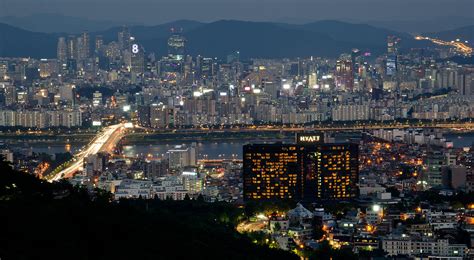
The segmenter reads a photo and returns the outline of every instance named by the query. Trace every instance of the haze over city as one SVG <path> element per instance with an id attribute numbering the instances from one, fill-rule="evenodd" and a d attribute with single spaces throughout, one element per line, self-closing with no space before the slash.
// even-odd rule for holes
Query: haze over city
<path id="1" fill-rule="evenodd" d="M 228 0 L 200 0 L 196 1 L 184 0 L 154 0 L 137 0 L 133 1 L 123 0 L 18 0 L 1 0 L 0 16 L 23 16 L 41 13 L 51 13 L 97 20 L 110 20 L 125 23 L 141 23 L 151 25 L 183 19 L 203 21 L 207 22 L 224 19 L 230 19 L 256 21 L 309 22 L 328 19 L 363 22 L 375 20 L 414 21 L 421 21 L 432 20 L 442 17 L 463 17 L 472 18 L 473 2 L 468 0 L 409 0 L 391 1 L 369 0 L 272 0 L 244 0 L 240 1 Z"/>

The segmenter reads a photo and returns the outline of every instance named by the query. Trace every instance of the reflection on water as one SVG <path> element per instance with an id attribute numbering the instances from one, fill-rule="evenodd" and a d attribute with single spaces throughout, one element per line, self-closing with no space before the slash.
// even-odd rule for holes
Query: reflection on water
<path id="1" fill-rule="evenodd" d="M 452 141 L 455 148 L 457 148 L 470 147 L 474 142 L 474 133 L 460 133 L 458 134 L 451 134 L 445 135 L 445 138 L 448 140 Z"/>
<path id="2" fill-rule="evenodd" d="M 242 147 L 246 142 L 225 142 L 221 143 L 213 142 L 197 143 L 198 151 L 198 158 L 224 158 L 228 159 L 235 158 L 235 159 L 242 158 Z M 171 149 L 177 144 L 159 144 L 155 145 L 127 145 L 123 147 L 123 154 L 128 157 L 139 157 L 151 155 L 156 158 L 156 157 L 160 158 L 165 156 L 166 152 Z M 191 143 L 187 143 L 188 146 Z"/>
<path id="3" fill-rule="evenodd" d="M 69 144 L 63 145 L 64 144 L 58 145 L 46 145 L 34 144 L 30 146 L 25 146 L 21 145 L 14 147 L 17 148 L 27 148 L 31 147 L 33 152 L 38 153 L 45 153 L 49 154 L 62 153 L 68 152 L 75 153 L 82 147 L 79 145 L 73 145 Z"/>
<path id="4" fill-rule="evenodd" d="M 242 145 L 249 143 L 269 143 L 276 142 L 267 140 L 265 141 L 260 140 L 248 141 L 237 141 L 228 141 L 216 142 L 218 141 L 201 142 L 197 143 L 198 151 L 198 158 L 204 158 L 213 159 L 224 158 L 228 159 L 233 158 L 242 159 Z M 179 145 L 183 143 L 164 143 L 160 144 L 145 144 L 127 145 L 123 147 L 123 153 L 128 157 L 146 156 L 150 154 L 154 157 L 163 157 L 169 149 L 172 149 L 175 145 Z M 68 150 L 72 153 L 76 153 L 84 144 L 51 145 L 39 144 L 33 144 L 32 148 L 33 152 L 42 152 L 50 154 L 67 152 Z M 474 133 L 466 133 L 462 134 L 451 134 L 444 136 L 449 140 L 453 141 L 454 147 L 459 148 L 470 146 L 474 141 Z M 19 145 L 17 148 L 24 147 L 26 146 Z M 192 143 L 188 142 L 184 144 L 190 145 Z M 291 142 L 293 140 L 287 140 L 287 142 Z"/>
<path id="5" fill-rule="evenodd" d="M 242 159 L 242 148 L 244 144 L 250 143 L 249 141 L 241 142 L 231 141 L 233 142 L 203 142 L 197 143 L 198 153 L 198 158 L 216 159 L 220 158 L 233 159 L 231 158 Z M 175 145 L 180 145 L 183 143 L 167 143 L 163 144 L 145 144 L 127 145 L 123 146 L 123 154 L 128 157 L 139 157 L 151 155 L 156 158 L 159 158 L 164 156 L 168 150 L 172 149 Z M 33 152 L 40 153 L 49 153 L 47 154 L 63 153 L 69 151 L 72 153 L 76 153 L 83 145 L 41 145 L 32 145 Z M 190 145 L 192 143 L 185 143 L 186 145 Z"/>

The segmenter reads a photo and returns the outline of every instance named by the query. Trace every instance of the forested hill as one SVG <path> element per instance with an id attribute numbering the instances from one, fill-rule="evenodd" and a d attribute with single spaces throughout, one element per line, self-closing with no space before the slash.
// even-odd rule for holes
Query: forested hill
<path id="1" fill-rule="evenodd" d="M 295 259 L 295 255 L 284 251 L 271 249 L 254 244 L 246 237 L 236 232 L 233 226 L 243 215 L 241 210 L 229 204 L 223 203 L 206 203 L 200 200 L 172 201 L 148 200 L 129 200 L 118 203 L 110 201 L 110 194 L 99 190 L 91 195 L 84 189 L 71 186 L 65 182 L 51 184 L 41 181 L 30 175 L 13 171 L 7 163 L 0 161 L 0 259 L 192 259 Z"/>

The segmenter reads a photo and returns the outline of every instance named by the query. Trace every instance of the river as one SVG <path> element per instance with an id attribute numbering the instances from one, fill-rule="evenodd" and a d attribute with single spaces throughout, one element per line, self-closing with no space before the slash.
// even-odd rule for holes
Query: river
<path id="1" fill-rule="evenodd" d="M 217 141 L 208 141 L 198 142 L 198 158 L 207 158 L 211 159 L 226 158 L 242 158 L 242 147 L 244 144 L 253 143 L 275 142 L 275 140 L 264 140 L 254 139 L 256 140 L 234 141 L 236 140 L 230 141 L 223 140 Z M 191 142 L 179 143 L 181 142 L 171 142 L 161 143 L 124 145 L 123 152 L 127 157 L 146 156 L 151 154 L 154 157 L 162 157 L 169 149 L 173 149 L 177 145 L 186 144 L 190 146 Z M 33 152 L 53 154 L 66 152 L 68 149 L 73 153 L 81 149 L 84 144 L 76 144 L 68 147 L 63 144 L 60 145 L 34 144 L 33 144 L 15 146 L 15 148 L 26 148 L 31 147 Z M 474 141 L 474 133 L 462 133 L 458 134 L 449 134 L 445 135 L 446 139 L 453 141 L 454 147 L 459 148 L 470 146 Z M 289 138 L 286 142 L 293 142 Z"/>

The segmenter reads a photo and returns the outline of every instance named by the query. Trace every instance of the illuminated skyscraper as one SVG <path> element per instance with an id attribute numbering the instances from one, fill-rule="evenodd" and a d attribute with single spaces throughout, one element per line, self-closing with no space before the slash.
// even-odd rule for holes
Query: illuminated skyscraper
<path id="1" fill-rule="evenodd" d="M 397 73 L 398 65 L 397 67 L 398 60 L 399 46 L 400 42 L 400 38 L 399 38 L 395 36 L 388 36 L 387 39 L 387 48 L 386 69 L 386 75 L 389 76 L 393 76 Z"/>
<path id="2" fill-rule="evenodd" d="M 66 61 L 67 57 L 67 48 L 66 39 L 63 37 L 59 37 L 57 47 L 57 59 L 61 62 L 62 62 Z"/>
<path id="3" fill-rule="evenodd" d="M 185 49 L 186 39 L 181 34 L 177 33 L 175 33 L 175 30 L 172 30 L 173 33 L 168 40 L 168 53 L 171 59 L 178 61 L 179 61 L 183 60 L 185 53 Z"/>
<path id="4" fill-rule="evenodd" d="M 399 48 L 400 38 L 399 38 L 396 36 L 388 36 L 387 39 L 387 53 L 390 54 L 398 54 Z"/>
<path id="5" fill-rule="evenodd" d="M 131 45 L 130 49 L 131 53 L 131 71 L 135 76 L 141 74 L 145 73 L 145 57 L 143 48 L 137 43 L 134 41 Z"/>
<path id="6" fill-rule="evenodd" d="M 353 64 L 351 60 L 349 59 L 345 59 L 343 60 L 337 60 L 336 63 L 336 73 L 335 71 L 336 79 L 336 83 L 337 87 L 342 89 L 351 90 L 353 89 L 354 81 Z"/>
<path id="7" fill-rule="evenodd" d="M 358 194 L 357 184 L 358 180 L 358 146 L 354 144 L 327 144 L 319 143 L 321 139 L 307 135 L 296 144 L 252 144 L 244 146 L 244 166 L 243 170 L 244 188 L 244 200 L 274 200 L 287 199 L 310 202 L 325 200 L 340 200 L 356 198 Z"/>
<path id="8" fill-rule="evenodd" d="M 386 75 L 388 76 L 392 76 L 396 74 L 397 70 L 397 56 L 395 55 L 387 55 L 386 64 Z"/>

